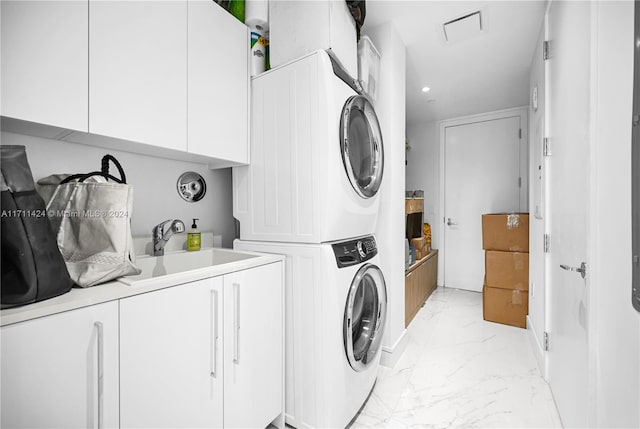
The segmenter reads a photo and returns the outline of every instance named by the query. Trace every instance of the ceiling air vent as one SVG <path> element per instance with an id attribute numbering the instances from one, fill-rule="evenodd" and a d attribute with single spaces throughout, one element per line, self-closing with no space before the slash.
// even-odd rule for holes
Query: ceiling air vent
<path id="1" fill-rule="evenodd" d="M 474 37 L 480 34 L 483 29 L 482 15 L 481 11 L 477 11 L 449 21 L 443 24 L 444 35 L 447 42 L 456 42 Z"/>

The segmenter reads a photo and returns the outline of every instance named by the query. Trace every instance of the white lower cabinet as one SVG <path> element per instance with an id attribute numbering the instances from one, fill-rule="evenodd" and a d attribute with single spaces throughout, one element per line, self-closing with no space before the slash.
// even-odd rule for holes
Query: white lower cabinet
<path id="1" fill-rule="evenodd" d="M 232 428 L 264 428 L 281 413 L 284 399 L 283 374 L 283 294 L 282 263 L 275 263 L 248 270 L 235 272 L 224 276 L 224 294 L 225 310 L 224 333 L 224 384 L 224 426 Z"/>
<path id="2" fill-rule="evenodd" d="M 222 303 L 222 278 L 218 277 L 177 286 L 121 300 L 120 314 L 121 374 L 121 427 L 126 428 L 179 428 L 222 427 L 223 422 Z"/>
<path id="3" fill-rule="evenodd" d="M 177 286 L 121 300 L 120 314 L 121 378 L 121 428 L 229 427 L 256 428 L 265 427 L 283 412 L 283 330 L 282 263 L 274 263 L 226 275 Z"/>
<path id="4" fill-rule="evenodd" d="M 1 390 L 0 403 L 2 428 L 117 428 L 119 424 L 118 417 L 119 396 L 118 373 L 118 302 L 114 301 L 1 327 Z"/>
<path id="5" fill-rule="evenodd" d="M 223 275 L 1 327 L 1 415 L 0 428 L 14 428 L 265 428 L 274 420 L 279 427 L 284 425 L 283 304 L 283 262 L 277 262 Z"/>

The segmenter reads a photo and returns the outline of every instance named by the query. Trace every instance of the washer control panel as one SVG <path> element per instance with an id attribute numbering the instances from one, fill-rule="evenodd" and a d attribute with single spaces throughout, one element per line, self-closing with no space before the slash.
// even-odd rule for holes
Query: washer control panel
<path id="1" fill-rule="evenodd" d="M 375 239 L 373 236 L 366 236 L 361 238 L 333 244 L 332 246 L 338 267 L 342 268 L 362 263 L 374 257 L 377 253 L 377 247 Z"/>

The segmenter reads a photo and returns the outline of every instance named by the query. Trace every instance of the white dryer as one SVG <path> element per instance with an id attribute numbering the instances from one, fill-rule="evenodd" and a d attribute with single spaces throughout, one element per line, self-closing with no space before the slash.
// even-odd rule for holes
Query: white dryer
<path id="1" fill-rule="evenodd" d="M 360 95 L 349 85 L 350 79 L 325 51 L 318 51 L 253 78 L 251 85 L 252 96 L 250 165 L 233 168 L 233 213 L 239 223 L 241 240 L 248 240 L 305 243 L 320 243 L 371 234 L 375 231 L 379 205 L 378 192 L 382 180 L 384 165 L 382 134 L 373 106 L 365 96 Z"/>
<path id="2" fill-rule="evenodd" d="M 286 388 L 286 423 L 297 428 L 343 428 L 349 424 L 364 404 L 375 383 L 381 352 L 381 344 L 386 317 L 387 299 L 385 281 L 379 268 L 376 243 L 373 235 L 347 241 L 319 244 L 286 244 L 282 243 L 235 241 L 233 248 L 286 255 L 285 296 L 286 345 L 285 360 Z"/>

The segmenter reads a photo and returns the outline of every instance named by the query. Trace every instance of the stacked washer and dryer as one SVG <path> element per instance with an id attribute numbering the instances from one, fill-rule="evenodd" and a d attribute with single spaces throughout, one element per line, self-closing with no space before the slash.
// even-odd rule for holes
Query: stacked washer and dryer
<path id="1" fill-rule="evenodd" d="M 277 67 L 252 79 L 251 145 L 251 165 L 233 169 L 234 197 L 234 215 L 238 222 L 240 239 L 233 244 L 236 249 L 282 254 L 286 256 L 285 325 L 286 423 L 297 428 L 348 426 L 366 401 L 375 383 L 386 316 L 387 300 L 385 281 L 378 264 L 378 251 L 373 233 L 376 227 L 379 203 L 378 192 L 382 180 L 384 161 L 381 130 L 373 107 L 366 96 L 359 94 L 350 76 L 326 50 L 318 50 Z"/>

